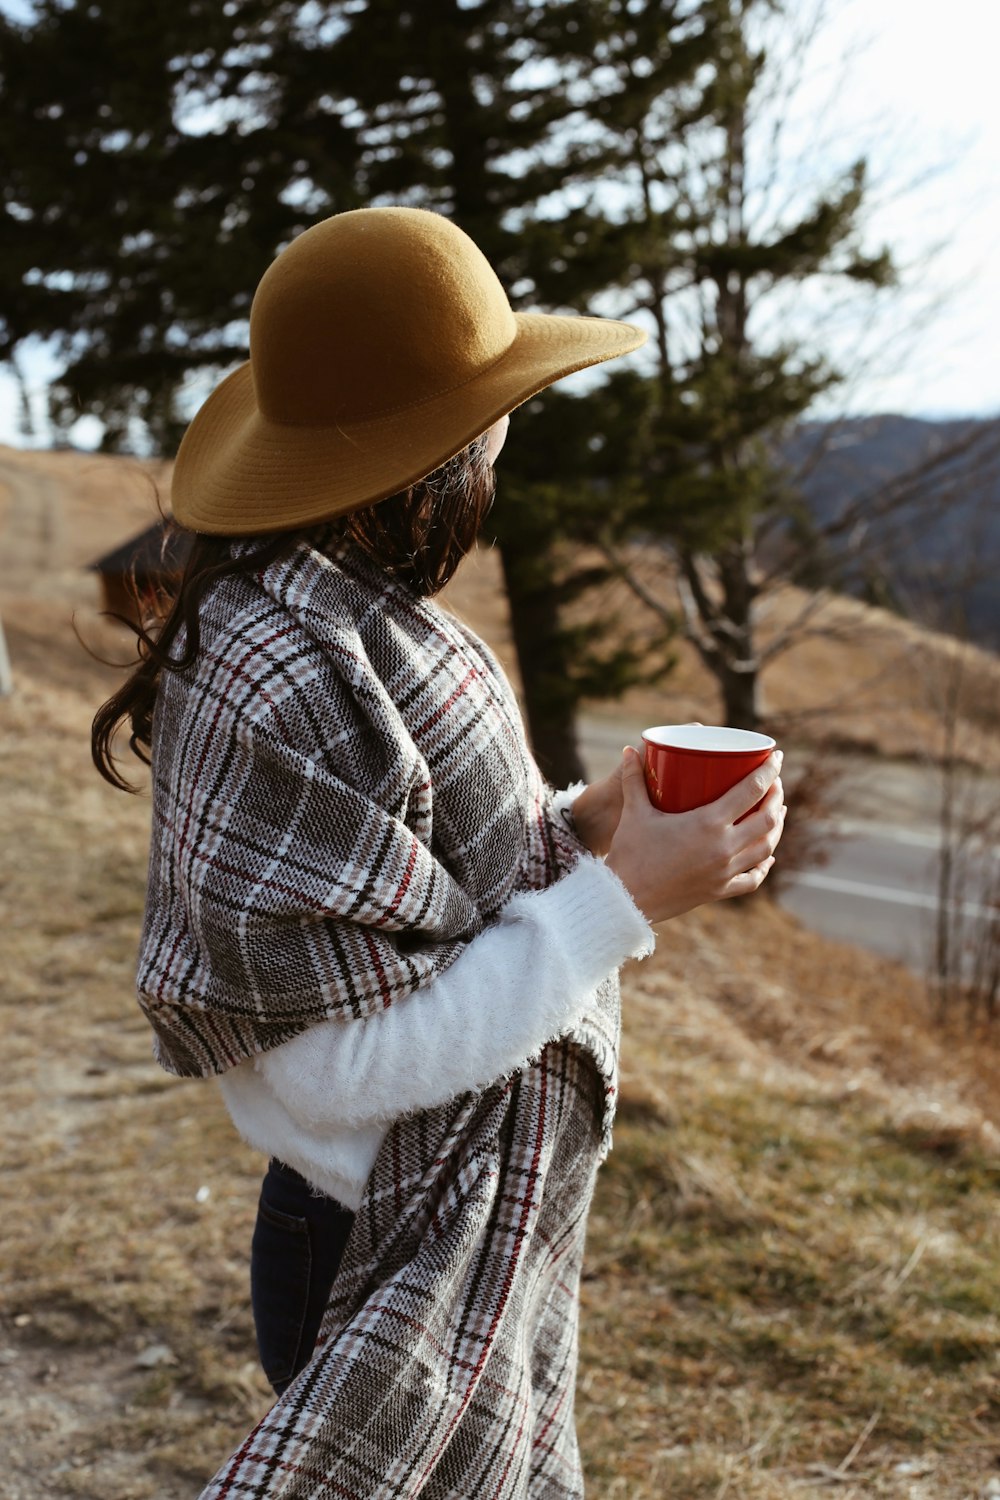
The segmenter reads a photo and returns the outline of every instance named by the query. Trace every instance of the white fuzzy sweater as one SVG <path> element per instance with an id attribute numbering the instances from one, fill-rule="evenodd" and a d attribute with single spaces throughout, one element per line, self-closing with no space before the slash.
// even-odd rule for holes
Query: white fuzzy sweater
<path id="1" fill-rule="evenodd" d="M 363 1020 L 331 1020 L 313 1026 L 287 1042 L 242 1063 L 219 1078 L 224 1098 L 236 1128 L 250 1145 L 293 1166 L 316 1188 L 356 1210 L 390 1122 L 401 1114 L 435 1106 L 471 1089 L 481 1088 L 524 1066 L 546 1043 L 573 1028 L 599 984 L 628 958 L 646 956 L 654 947 L 654 934 L 624 887 L 601 860 L 586 855 L 571 872 L 546 890 L 516 895 L 502 911 L 496 924 L 475 938 L 443 974 L 388 1009 Z"/>

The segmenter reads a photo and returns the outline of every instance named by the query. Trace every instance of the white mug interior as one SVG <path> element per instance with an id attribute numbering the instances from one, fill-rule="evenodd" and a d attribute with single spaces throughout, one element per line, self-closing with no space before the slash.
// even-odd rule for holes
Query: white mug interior
<path id="1" fill-rule="evenodd" d="M 774 739 L 759 733 L 723 726 L 682 724 L 656 726 L 642 730 L 643 739 L 662 746 L 714 753 L 743 752 L 776 748 Z"/>

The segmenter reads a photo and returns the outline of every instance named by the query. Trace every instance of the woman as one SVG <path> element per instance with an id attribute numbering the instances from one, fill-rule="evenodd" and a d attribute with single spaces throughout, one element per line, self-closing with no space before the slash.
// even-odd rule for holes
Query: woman
<path id="1" fill-rule="evenodd" d="M 228 1108 L 244 1137 L 271 1157 L 253 1243 L 253 1299 L 262 1359 L 280 1400 L 204 1491 L 204 1496 L 567 1497 L 583 1494 L 573 1419 L 578 1273 L 595 1171 L 609 1144 L 617 1075 L 619 965 L 653 948 L 651 925 L 700 903 L 755 890 L 769 871 L 784 817 L 777 757 L 708 810 L 669 818 L 650 807 L 634 750 L 608 780 L 555 795 L 532 763 L 511 689 L 484 643 L 431 601 L 469 549 L 490 503 L 509 410 L 564 374 L 638 347 L 641 331 L 606 320 L 514 314 L 489 264 L 466 236 L 440 216 L 400 207 L 339 214 L 299 236 L 265 274 L 252 305 L 250 361 L 221 384 L 195 418 L 179 451 L 172 485 L 175 519 L 198 535 L 176 605 L 134 676 L 95 719 L 95 760 L 113 780 L 112 734 L 127 719 L 134 750 L 152 752 L 153 836 L 138 984 L 161 1064 L 179 1074 L 219 1075 Z"/>

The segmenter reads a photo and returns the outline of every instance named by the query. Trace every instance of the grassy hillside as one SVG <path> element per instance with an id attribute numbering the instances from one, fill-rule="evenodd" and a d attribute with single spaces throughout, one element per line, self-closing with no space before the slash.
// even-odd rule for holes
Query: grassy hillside
<path id="1" fill-rule="evenodd" d="M 1000 1174 L 997 1039 L 934 1030 L 917 980 L 898 967 L 813 937 L 769 902 L 759 899 L 696 912 L 663 928 L 656 956 L 625 971 L 624 1089 L 614 1151 L 601 1177 L 585 1276 L 579 1425 L 593 1500 L 890 1496 L 905 1500 L 968 1500 L 1000 1491 L 1000 1274 L 996 1205 Z M 132 997 L 132 967 L 142 899 L 148 802 L 115 794 L 90 769 L 86 739 L 89 714 L 117 677 L 79 650 L 69 622 L 111 651 L 123 642 L 94 617 L 92 583 L 79 564 L 143 524 L 148 497 L 115 465 L 82 470 L 75 456 L 5 457 L 16 484 L 0 495 L 0 598 L 18 690 L 0 705 L 0 972 L 3 1249 L 0 1253 L 0 1414 L 5 1430 L 2 1500 L 181 1500 L 192 1496 L 268 1401 L 254 1358 L 247 1285 L 248 1248 L 261 1162 L 237 1140 L 211 1085 L 172 1080 L 149 1061 L 149 1035 Z M 485 557 L 460 576 L 456 604 L 503 647 L 503 610 Z M 829 668 L 846 689 L 883 638 L 877 635 Z M 623 737 L 650 716 L 642 703 L 625 709 Z M 792 668 L 768 690 L 794 693 Z"/>

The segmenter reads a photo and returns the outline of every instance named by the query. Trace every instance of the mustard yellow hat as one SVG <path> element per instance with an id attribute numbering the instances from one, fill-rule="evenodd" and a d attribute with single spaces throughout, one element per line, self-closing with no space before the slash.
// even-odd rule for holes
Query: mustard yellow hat
<path id="1" fill-rule="evenodd" d="M 338 213 L 304 232 L 273 261 L 257 288 L 250 314 L 250 359 L 220 383 L 195 416 L 181 443 L 173 473 L 172 502 L 175 519 L 196 532 L 247 536 L 310 524 L 388 497 L 428 474 L 531 395 L 573 371 L 625 354 L 645 342 L 646 333 L 630 324 L 597 318 L 515 313 L 487 259 L 468 236 L 441 214 L 392 206 Z"/>

